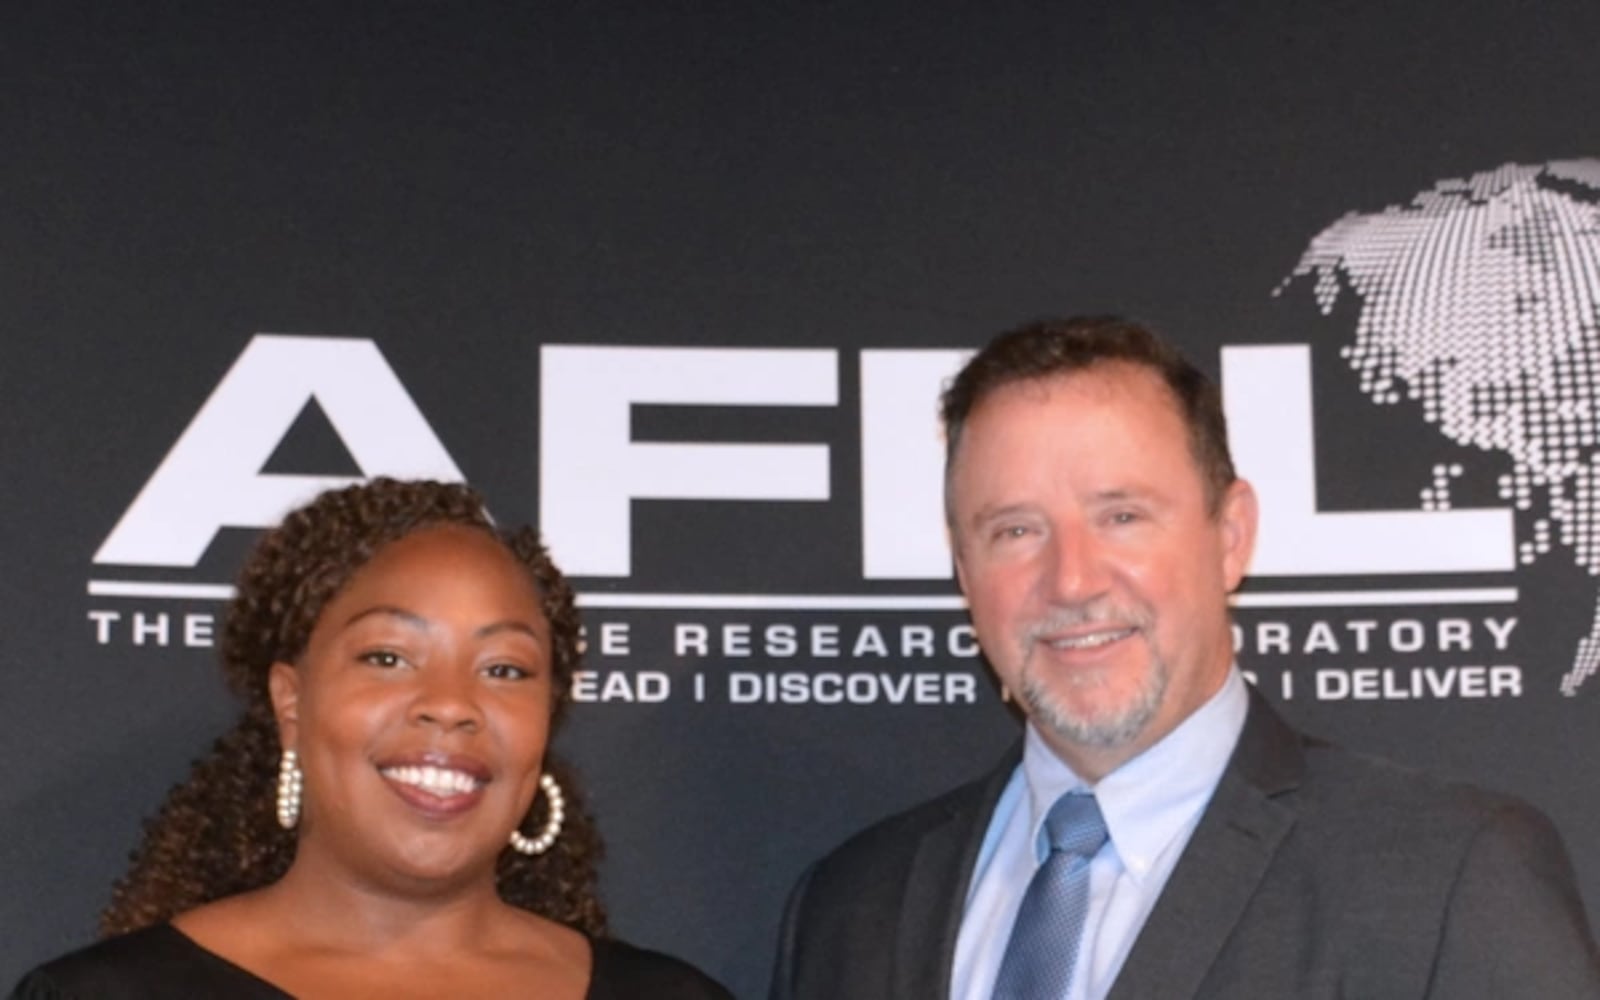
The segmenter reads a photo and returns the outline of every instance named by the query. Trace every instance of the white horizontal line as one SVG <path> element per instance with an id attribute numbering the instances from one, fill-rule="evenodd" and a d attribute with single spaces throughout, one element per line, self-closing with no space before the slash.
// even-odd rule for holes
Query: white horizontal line
<path id="1" fill-rule="evenodd" d="M 932 611 L 964 611 L 967 605 L 960 595 L 829 595 L 807 594 L 670 594 L 599 592 L 577 595 L 580 607 L 621 610 Z M 1482 588 L 1304 592 L 1260 592 L 1234 595 L 1230 602 L 1237 608 L 1257 608 L 1471 604 L 1509 604 L 1519 600 L 1516 587 Z M 234 595 L 234 587 L 224 584 L 192 584 L 131 581 L 90 580 L 87 589 L 91 596 L 226 600 Z"/>
<path id="2" fill-rule="evenodd" d="M 1423 605 L 1446 604 L 1508 604 L 1518 601 L 1518 589 L 1514 587 L 1488 588 L 1395 590 L 1251 593 L 1233 595 L 1231 602 L 1234 607 L 1250 608 Z"/>
<path id="3" fill-rule="evenodd" d="M 583 607 L 615 609 L 756 610 L 929 611 L 964 611 L 967 605 L 960 595 L 838 595 L 754 594 L 640 594 L 596 592 L 578 595 L 578 604 Z"/>
<path id="4" fill-rule="evenodd" d="M 88 593 L 93 596 L 122 597 L 171 598 L 203 600 L 228 600 L 234 596 L 234 587 L 224 584 L 190 584 L 134 581 L 90 580 L 88 584 Z"/>

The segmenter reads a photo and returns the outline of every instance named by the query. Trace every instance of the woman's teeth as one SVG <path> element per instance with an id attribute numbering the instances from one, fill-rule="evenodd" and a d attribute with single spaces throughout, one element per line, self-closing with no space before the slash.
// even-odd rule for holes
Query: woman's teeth
<path id="1" fill-rule="evenodd" d="M 385 778 L 440 796 L 469 793 L 481 786 L 482 782 L 468 774 L 459 771 L 431 766 L 399 766 L 383 768 L 380 772 Z"/>

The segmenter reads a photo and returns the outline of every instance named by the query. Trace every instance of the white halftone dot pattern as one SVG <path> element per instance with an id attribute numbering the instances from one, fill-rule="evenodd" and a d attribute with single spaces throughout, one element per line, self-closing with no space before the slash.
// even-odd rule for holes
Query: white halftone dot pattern
<path id="1" fill-rule="evenodd" d="M 1340 351 L 1357 375 L 1361 390 L 1381 406 L 1411 399 L 1420 405 L 1424 418 L 1455 443 L 1511 456 L 1513 471 L 1499 479 L 1499 494 L 1519 512 L 1518 560 L 1530 564 L 1559 543 L 1593 576 L 1600 576 L 1600 339 L 1600 160 L 1569 160 L 1533 166 L 1508 165 L 1464 179 L 1443 180 L 1405 205 L 1347 215 L 1315 237 L 1287 282 L 1313 276 L 1316 301 L 1326 315 L 1346 289 L 1361 301 L 1355 340 Z M 1600 612 L 1600 606 L 1560 686 L 1569 696 L 1600 667 Z M 1449 510 L 1451 482 L 1463 474 L 1461 466 L 1438 464 L 1419 496 L 1423 510 Z"/>

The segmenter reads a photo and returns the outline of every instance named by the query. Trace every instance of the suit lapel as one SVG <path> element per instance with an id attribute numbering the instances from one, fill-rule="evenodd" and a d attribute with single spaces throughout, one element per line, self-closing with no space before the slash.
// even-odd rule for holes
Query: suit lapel
<path id="1" fill-rule="evenodd" d="M 1292 807 L 1274 797 L 1297 786 L 1305 765 L 1298 735 L 1281 720 L 1261 695 L 1252 689 L 1250 711 L 1237 748 L 1184 852 L 1128 956 L 1107 1000 L 1132 1000 L 1154 996 L 1194 997 L 1258 886 L 1280 844 L 1296 820 Z"/>
<path id="2" fill-rule="evenodd" d="M 1021 757 L 1020 744 L 1016 745 L 990 774 L 970 787 L 973 794 L 955 797 L 945 818 L 923 834 L 910 865 L 892 955 L 892 996 L 893 1000 L 924 1000 L 949 996 L 955 947 L 970 881 L 992 812 Z"/>

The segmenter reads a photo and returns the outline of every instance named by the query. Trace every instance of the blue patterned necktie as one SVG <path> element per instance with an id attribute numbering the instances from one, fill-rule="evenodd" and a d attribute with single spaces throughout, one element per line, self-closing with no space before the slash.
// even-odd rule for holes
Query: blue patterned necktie
<path id="1" fill-rule="evenodd" d="M 1088 910 L 1090 861 L 1107 840 L 1107 830 L 1099 806 L 1092 795 L 1068 793 L 1059 798 L 1045 819 L 1043 834 L 1048 838 L 1050 853 L 1028 884 L 1001 964 L 993 994 L 994 1000 L 1060 1000 L 1070 984 Z"/>

